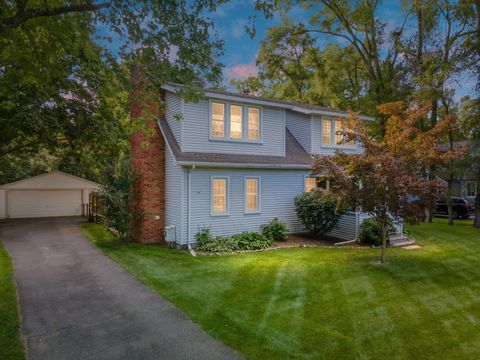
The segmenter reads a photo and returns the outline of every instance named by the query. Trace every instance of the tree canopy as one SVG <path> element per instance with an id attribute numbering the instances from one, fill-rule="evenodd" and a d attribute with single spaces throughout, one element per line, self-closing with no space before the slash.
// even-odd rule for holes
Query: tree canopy
<path id="1" fill-rule="evenodd" d="M 0 129 L 0 182 L 12 181 L 19 177 L 60 166 L 78 175 L 99 176 L 118 155 L 127 152 L 130 64 L 141 64 L 150 84 L 157 87 L 167 81 L 175 81 L 187 84 L 218 83 L 221 78 L 221 66 L 218 60 L 223 44 L 212 32 L 212 22 L 207 14 L 217 6 L 216 1 L 204 0 L 191 2 L 113 0 L 109 1 L 7 1 L 0 2 Z M 14 166 L 20 164 L 31 164 L 27 167 Z"/>

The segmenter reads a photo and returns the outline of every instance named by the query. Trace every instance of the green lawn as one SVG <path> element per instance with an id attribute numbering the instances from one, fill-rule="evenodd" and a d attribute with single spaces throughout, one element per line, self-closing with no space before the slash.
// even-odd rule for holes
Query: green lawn
<path id="1" fill-rule="evenodd" d="M 474 229 L 469 222 L 457 221 L 455 227 L 448 226 L 445 221 L 436 219 L 434 223 L 411 228 L 422 248 L 417 250 L 391 249 L 387 252 L 387 265 L 377 265 L 379 249 L 323 249 L 319 248 L 289 249 L 221 257 L 192 257 L 188 254 L 160 247 L 118 243 L 100 225 L 83 224 L 83 232 L 107 254 L 143 282 L 176 305 L 209 333 L 223 341 L 250 359 L 333 359 L 337 358 L 400 359 L 469 359 L 480 358 L 480 230 Z"/>
<path id="2" fill-rule="evenodd" d="M 9 255 L 0 243 L 0 358 L 10 360 L 25 359 L 24 346 L 20 333 L 20 325 L 17 301 L 16 287 L 13 280 L 13 274 L 12 263 Z"/>

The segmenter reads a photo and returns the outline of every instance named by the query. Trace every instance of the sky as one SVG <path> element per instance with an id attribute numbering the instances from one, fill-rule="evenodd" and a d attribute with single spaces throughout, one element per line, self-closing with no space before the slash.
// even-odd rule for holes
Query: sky
<path id="1" fill-rule="evenodd" d="M 224 72 L 224 83 L 228 88 L 232 89 L 229 84 L 229 80 L 243 78 L 250 75 L 254 75 L 258 72 L 255 63 L 256 57 L 260 48 L 260 42 L 264 37 L 269 27 L 280 22 L 279 15 L 269 20 L 264 19 L 263 15 L 254 11 L 254 7 L 251 0 L 233 0 L 220 6 L 213 16 L 215 27 L 221 37 L 225 42 L 224 54 L 220 60 L 225 65 Z M 402 26 L 403 16 L 401 13 L 401 1 L 393 0 L 387 0 L 380 6 L 379 16 L 387 22 L 387 30 Z M 458 99 L 464 95 L 473 93 L 474 82 L 464 75 L 459 78 L 453 85 L 456 90 L 456 98 Z M 246 33 L 244 28 L 248 23 L 248 17 L 257 14 L 256 29 L 256 35 L 253 39 Z M 297 8 L 292 10 L 290 13 L 295 19 L 308 19 L 308 14 L 305 10 Z M 324 41 L 332 41 L 331 37 Z"/>

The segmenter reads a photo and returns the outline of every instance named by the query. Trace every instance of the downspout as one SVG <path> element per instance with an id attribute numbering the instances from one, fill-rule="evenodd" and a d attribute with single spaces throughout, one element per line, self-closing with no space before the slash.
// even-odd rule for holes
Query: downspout
<path id="1" fill-rule="evenodd" d="M 188 193 L 187 200 L 187 249 L 192 256 L 196 256 L 196 254 L 193 248 L 191 247 L 190 242 L 190 233 L 191 203 L 191 172 L 195 167 L 195 165 L 191 165 L 193 166 L 187 170 L 187 195 Z"/>

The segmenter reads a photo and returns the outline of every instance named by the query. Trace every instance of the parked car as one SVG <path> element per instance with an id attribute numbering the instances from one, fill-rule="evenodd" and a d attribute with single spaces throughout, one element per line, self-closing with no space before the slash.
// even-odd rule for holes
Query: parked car
<path id="1" fill-rule="evenodd" d="M 474 214 L 475 209 L 472 203 L 471 203 L 466 199 L 459 197 L 451 197 L 452 203 L 453 217 L 458 219 L 462 218 L 465 219 L 469 218 L 469 216 Z M 434 215 L 448 215 L 448 208 L 446 200 L 440 200 L 436 202 L 436 207 Z"/>

